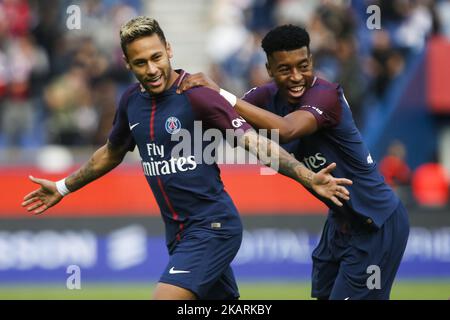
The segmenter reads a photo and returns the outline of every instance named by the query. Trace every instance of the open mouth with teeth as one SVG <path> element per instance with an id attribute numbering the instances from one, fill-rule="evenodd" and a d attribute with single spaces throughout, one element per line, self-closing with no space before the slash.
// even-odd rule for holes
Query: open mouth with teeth
<path id="1" fill-rule="evenodd" d="M 147 86 L 154 88 L 161 86 L 163 82 L 163 79 L 162 74 L 157 77 L 152 78 L 145 81 Z"/>
<path id="2" fill-rule="evenodd" d="M 296 86 L 288 87 L 288 92 L 290 96 L 294 98 L 298 98 L 302 96 L 305 90 L 305 85 L 298 85 Z"/>

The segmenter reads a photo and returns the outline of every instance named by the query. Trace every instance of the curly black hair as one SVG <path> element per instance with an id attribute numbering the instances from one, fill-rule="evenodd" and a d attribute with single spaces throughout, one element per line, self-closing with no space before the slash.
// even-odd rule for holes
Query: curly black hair
<path id="1" fill-rule="evenodd" d="M 262 47 L 268 57 L 274 52 L 279 51 L 289 51 L 299 49 L 306 46 L 309 53 L 310 38 L 308 32 L 304 29 L 300 27 L 290 24 L 286 25 L 279 26 L 273 29 L 266 34 L 262 41 Z"/>

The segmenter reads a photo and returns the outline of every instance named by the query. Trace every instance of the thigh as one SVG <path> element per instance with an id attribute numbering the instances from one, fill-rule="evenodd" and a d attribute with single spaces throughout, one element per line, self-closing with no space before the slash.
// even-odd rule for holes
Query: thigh
<path id="1" fill-rule="evenodd" d="M 195 300 L 196 296 L 193 292 L 187 289 L 174 285 L 166 283 L 159 282 L 156 287 L 153 297 L 154 300 Z"/>
<path id="2" fill-rule="evenodd" d="M 328 299 L 333 287 L 339 268 L 339 263 L 334 258 L 331 246 L 330 245 L 330 241 L 333 236 L 334 231 L 334 226 L 327 221 L 324 226 L 319 243 L 312 253 L 312 289 L 311 296 L 320 299 Z"/>
<path id="3" fill-rule="evenodd" d="M 340 265 L 338 274 L 329 299 L 389 299 L 391 288 L 404 253 L 409 232 L 409 225 L 404 207 L 400 206 L 383 225 L 380 229 L 375 231 L 362 233 L 352 237 L 349 244 L 340 260 Z"/>
<path id="4" fill-rule="evenodd" d="M 173 285 L 193 292 L 198 299 L 214 299 L 216 295 L 214 288 L 220 287 L 224 290 L 222 299 L 240 297 L 235 283 L 234 276 L 230 277 L 230 264 L 238 252 L 242 239 L 242 234 L 231 235 L 187 234 L 177 246 L 170 256 L 169 261 L 160 279 L 160 282 Z"/>
<path id="5" fill-rule="evenodd" d="M 233 271 L 230 265 L 225 272 L 221 276 L 218 281 L 216 281 L 206 294 L 204 299 L 221 300 L 234 300 L 238 299 L 240 295 Z"/>

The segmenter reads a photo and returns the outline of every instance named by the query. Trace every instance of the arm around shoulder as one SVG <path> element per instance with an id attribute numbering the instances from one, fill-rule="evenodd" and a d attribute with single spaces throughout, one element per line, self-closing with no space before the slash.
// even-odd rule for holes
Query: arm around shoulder
<path id="1" fill-rule="evenodd" d="M 317 119 L 309 112 L 301 110 L 295 111 L 283 117 L 253 105 L 243 100 L 238 100 L 235 108 L 238 113 L 251 124 L 256 128 L 274 130 L 279 130 L 280 142 L 285 143 L 300 137 L 314 133 L 318 128 Z"/>

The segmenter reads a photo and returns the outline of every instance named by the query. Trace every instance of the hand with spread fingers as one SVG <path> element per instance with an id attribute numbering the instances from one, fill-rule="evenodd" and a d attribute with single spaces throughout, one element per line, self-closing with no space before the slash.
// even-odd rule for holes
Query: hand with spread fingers
<path id="1" fill-rule="evenodd" d="M 24 197 L 24 201 L 21 203 L 22 207 L 27 207 L 28 212 L 34 211 L 32 212 L 37 215 L 42 213 L 59 202 L 63 197 L 58 191 L 56 187 L 56 183 L 48 180 L 36 178 L 32 176 L 29 176 L 29 179 L 36 184 L 40 185 L 40 188 L 35 190 Z"/>
<path id="2" fill-rule="evenodd" d="M 325 168 L 314 174 L 311 184 L 312 189 L 318 194 L 323 197 L 330 200 L 338 206 L 343 206 L 342 202 L 338 199 L 346 200 L 350 199 L 348 190 L 344 186 L 348 185 L 352 185 L 352 181 L 348 179 L 344 178 L 336 178 L 331 175 L 331 173 L 336 167 L 336 163 L 332 163 Z"/>

